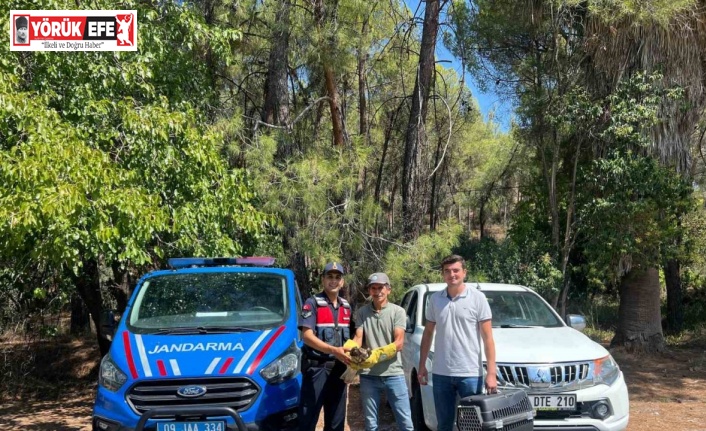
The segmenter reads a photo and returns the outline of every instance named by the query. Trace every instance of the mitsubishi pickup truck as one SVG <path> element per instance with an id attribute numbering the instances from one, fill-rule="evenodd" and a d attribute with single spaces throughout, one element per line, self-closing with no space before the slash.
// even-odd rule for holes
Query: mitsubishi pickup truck
<path id="1" fill-rule="evenodd" d="M 535 411 L 534 431 L 619 431 L 627 428 L 629 417 L 628 391 L 620 368 L 607 350 L 580 332 L 585 326 L 585 319 L 579 315 L 567 315 L 568 325 L 541 296 L 528 287 L 514 285 L 482 283 L 465 283 L 468 289 L 478 289 L 485 294 L 491 308 L 493 332 L 496 349 L 496 370 L 488 370 L 496 373 L 499 391 L 525 390 Z M 417 377 L 421 339 L 425 324 L 426 302 L 431 294 L 447 287 L 442 283 L 416 285 L 406 292 L 400 304 L 407 313 L 407 325 L 402 357 L 406 381 L 411 398 L 412 416 L 416 431 L 436 430 L 437 423 L 433 398 L 433 375 L 429 379 L 427 385 L 419 385 Z M 433 343 L 425 367 L 431 371 L 434 358 Z"/>

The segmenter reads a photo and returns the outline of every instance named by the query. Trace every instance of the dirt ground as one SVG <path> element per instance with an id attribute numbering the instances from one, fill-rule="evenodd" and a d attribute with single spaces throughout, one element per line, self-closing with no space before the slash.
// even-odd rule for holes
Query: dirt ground
<path id="1" fill-rule="evenodd" d="M 46 352 L 33 352 L 34 365 L 26 359 L 24 369 L 17 361 L 16 351 L 29 348 L 23 345 L 0 343 L 0 429 L 31 431 L 90 431 L 90 414 L 95 388 L 96 359 L 97 355 L 90 343 L 73 341 L 60 348 L 48 346 Z M 617 351 L 612 352 L 625 374 L 629 389 L 631 417 L 628 431 L 672 430 L 677 431 L 706 431 L 706 346 L 673 347 L 666 355 L 639 356 Z M 347 431 L 364 430 L 357 385 L 350 385 Z M 381 431 L 395 431 L 394 419 L 388 407 L 384 407 L 380 421 Z M 24 387 L 8 386 L 10 379 L 23 379 Z"/>

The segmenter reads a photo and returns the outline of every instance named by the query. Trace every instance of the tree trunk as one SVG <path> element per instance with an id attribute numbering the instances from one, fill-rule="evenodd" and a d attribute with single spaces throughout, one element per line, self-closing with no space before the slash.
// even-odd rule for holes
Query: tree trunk
<path id="1" fill-rule="evenodd" d="M 423 176 L 422 167 L 423 154 L 420 147 L 427 110 L 429 96 L 434 77 L 435 65 L 435 50 L 439 24 L 440 0 L 428 0 L 426 3 L 419 62 L 410 112 L 410 117 L 406 133 L 403 165 L 402 198 L 403 234 L 408 241 L 419 236 L 423 223 L 424 205 L 425 199 L 420 194 L 421 184 Z"/>
<path id="2" fill-rule="evenodd" d="M 333 140 L 333 145 L 337 147 L 343 147 L 345 142 L 344 135 L 344 129 L 342 112 L 340 104 L 340 99 L 338 93 L 333 70 L 328 61 L 323 65 L 327 93 L 329 100 L 330 113 L 332 118 Z"/>
<path id="3" fill-rule="evenodd" d="M 89 314 L 81 297 L 75 292 L 71 297 L 70 303 L 71 307 L 70 332 L 73 335 L 78 335 L 86 333 L 90 329 L 89 320 Z"/>
<path id="4" fill-rule="evenodd" d="M 631 272 L 624 276 L 621 280 L 619 290 L 620 298 L 618 327 L 610 346 L 624 346 L 628 351 L 643 352 L 658 352 L 666 349 L 661 325 L 659 273 L 655 267 L 645 270 L 638 268 L 633 268 Z"/>
<path id="5" fill-rule="evenodd" d="M 569 289 L 571 284 L 570 281 L 569 266 L 570 254 L 573 248 L 574 244 L 575 233 L 573 227 L 574 219 L 577 173 L 578 171 L 578 162 L 580 157 L 581 141 L 575 148 L 573 167 L 571 178 L 571 188 L 570 193 L 566 207 L 566 216 L 563 243 L 558 255 L 561 262 L 562 286 L 559 294 L 557 298 L 559 305 L 558 309 L 562 317 L 566 316 Z M 554 308 L 557 309 L 557 304 L 553 303 Z"/>
<path id="6" fill-rule="evenodd" d="M 275 28 L 273 32 L 271 41 L 272 45 L 269 57 L 268 69 L 265 86 L 264 104 L 262 114 L 262 120 L 267 123 L 277 125 L 288 124 L 289 118 L 288 64 L 290 25 L 290 11 L 291 7 L 290 0 L 282 0 L 278 3 L 279 7 L 276 13 Z M 285 158 L 292 154 L 291 148 L 278 149 L 278 157 Z"/>
<path id="7" fill-rule="evenodd" d="M 570 284 L 570 280 L 564 268 L 562 271 L 563 276 L 562 281 L 562 286 L 559 293 L 557 297 L 558 305 L 554 305 L 555 310 L 559 313 L 562 318 L 565 318 L 567 310 L 568 300 L 567 302 Z"/>
<path id="8" fill-rule="evenodd" d="M 365 72 L 368 54 L 364 47 L 363 41 L 368 32 L 368 17 L 366 17 L 363 22 L 361 31 L 361 35 L 357 50 L 358 61 L 357 68 L 358 84 L 359 128 L 359 134 L 367 146 L 369 145 L 369 135 L 368 130 L 369 128 L 367 116 L 367 99 L 366 95 L 367 87 L 367 80 Z M 355 196 L 357 200 L 361 199 L 364 193 L 365 185 L 366 170 L 365 166 L 360 166 Z"/>
<path id="9" fill-rule="evenodd" d="M 479 230 L 479 239 L 482 240 L 485 238 L 485 200 L 482 199 L 479 204 L 478 218 Z"/>
<path id="10" fill-rule="evenodd" d="M 77 276 L 70 271 L 69 274 L 77 289 L 78 293 L 88 309 L 92 320 L 96 329 L 97 340 L 100 351 L 101 357 L 108 353 L 111 342 L 105 335 L 101 333 L 100 317 L 103 310 L 98 263 L 94 258 L 88 260 L 84 260 L 81 274 Z"/>
<path id="11" fill-rule="evenodd" d="M 683 293 L 680 272 L 681 265 L 679 259 L 670 259 L 664 266 L 664 271 L 667 294 L 667 307 L 666 332 L 674 334 L 681 332 L 683 328 L 684 319 L 683 300 Z"/>
<path id="12" fill-rule="evenodd" d="M 382 185 L 385 161 L 387 154 L 388 148 L 393 126 L 392 115 L 391 113 L 388 113 L 389 124 L 385 127 L 385 137 L 383 142 L 382 151 L 379 162 L 376 181 L 375 185 L 374 196 L 374 200 L 376 203 L 380 203 L 380 200 Z"/>
<path id="13" fill-rule="evenodd" d="M 374 198 L 375 202 L 380 203 L 380 199 L 382 187 L 383 175 L 389 144 L 394 130 L 398 115 L 403 105 L 400 103 L 394 113 L 390 112 L 387 113 L 387 124 L 385 128 L 382 152 L 378 169 L 378 174 L 376 182 Z"/>
<path id="14" fill-rule="evenodd" d="M 126 309 L 127 303 L 133 289 L 132 282 L 129 271 L 127 269 L 121 268 L 121 266 L 118 262 L 114 262 L 111 267 L 113 275 L 113 282 L 109 287 L 110 292 L 116 300 L 117 306 L 117 310 L 120 314 Z"/>
<path id="15" fill-rule="evenodd" d="M 321 34 L 327 24 L 334 23 L 331 35 L 322 35 L 321 43 L 323 48 L 322 61 L 322 66 L 324 74 L 326 92 L 329 99 L 329 105 L 333 132 L 333 144 L 337 147 L 342 147 L 345 143 L 345 130 L 340 100 L 332 64 L 336 47 L 335 38 L 338 2 L 334 1 L 332 5 L 326 5 L 326 0 L 315 0 L 314 5 L 314 12 L 318 30 Z"/>
<path id="16" fill-rule="evenodd" d="M 440 162 L 443 146 L 443 139 L 439 138 L 437 142 L 437 146 L 434 158 L 434 166 L 438 167 L 431 177 L 431 189 L 429 203 L 429 228 L 431 232 L 435 231 L 438 222 L 437 213 L 437 204 L 440 199 L 438 191 L 440 187 L 439 183 L 441 182 L 441 166 L 438 166 Z M 444 136 L 441 132 L 438 136 Z"/>
<path id="17" fill-rule="evenodd" d="M 214 53 L 211 44 L 206 45 L 205 60 L 206 67 L 208 71 L 209 83 L 209 90 L 208 97 L 209 101 L 206 109 L 208 117 L 212 120 L 215 119 L 216 113 L 215 107 L 219 105 L 219 93 L 214 90 L 220 87 L 218 83 L 221 72 L 219 65 L 218 55 Z M 213 25 L 216 14 L 216 1 L 209 0 L 201 2 L 204 20 L 209 26 Z"/>
<path id="18" fill-rule="evenodd" d="M 367 87 L 366 69 L 368 53 L 364 46 L 363 42 L 365 37 L 368 33 L 368 18 L 366 17 L 362 24 L 361 37 L 357 51 L 358 61 L 357 69 L 358 81 L 359 116 L 359 134 L 367 141 L 368 132 L 367 105 L 367 99 L 366 95 Z"/>

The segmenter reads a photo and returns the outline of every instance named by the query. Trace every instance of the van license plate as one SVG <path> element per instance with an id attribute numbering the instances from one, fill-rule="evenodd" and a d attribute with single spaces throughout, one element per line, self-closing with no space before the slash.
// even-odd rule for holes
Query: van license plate
<path id="1" fill-rule="evenodd" d="M 226 425 L 224 421 L 198 421 L 194 422 L 157 422 L 157 431 L 227 431 Z"/>
<path id="2" fill-rule="evenodd" d="M 534 395 L 530 394 L 529 396 L 532 406 L 536 410 L 576 410 L 576 394 L 552 394 Z"/>

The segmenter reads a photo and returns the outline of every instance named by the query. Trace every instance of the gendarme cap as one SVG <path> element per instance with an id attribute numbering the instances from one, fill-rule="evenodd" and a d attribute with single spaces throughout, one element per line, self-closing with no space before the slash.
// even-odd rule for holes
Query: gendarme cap
<path id="1" fill-rule="evenodd" d="M 369 286 L 373 284 L 381 284 L 390 285 L 390 282 L 388 276 L 384 273 L 374 273 L 369 276 L 366 286 Z"/>
<path id="2" fill-rule="evenodd" d="M 345 270 L 341 263 L 335 262 L 330 262 L 325 265 L 324 269 L 323 274 L 325 274 L 332 271 L 336 271 L 342 273 L 340 274 L 345 274 Z"/>

